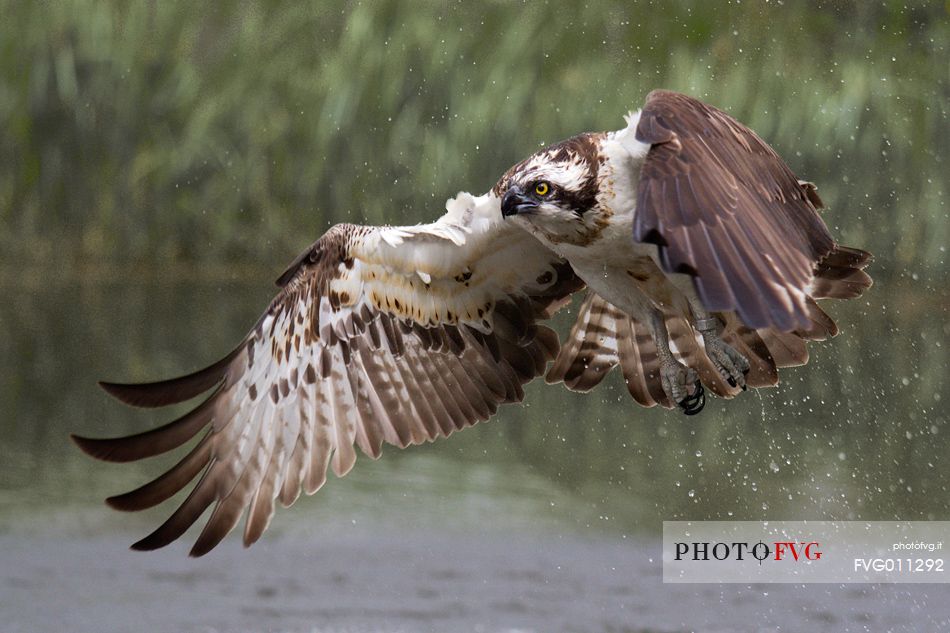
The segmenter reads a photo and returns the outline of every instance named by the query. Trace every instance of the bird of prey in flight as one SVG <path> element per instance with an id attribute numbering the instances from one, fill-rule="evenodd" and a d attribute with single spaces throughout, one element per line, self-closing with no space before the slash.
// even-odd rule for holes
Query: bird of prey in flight
<path id="1" fill-rule="evenodd" d="M 188 453 L 165 474 L 133 491 L 107 499 L 116 510 L 137 511 L 165 501 L 198 477 L 196 485 L 168 520 L 132 548 L 151 551 L 177 539 L 213 504 L 213 510 L 190 553 L 198 557 L 215 547 L 246 513 L 244 544 L 256 542 L 268 526 L 277 501 L 289 507 L 303 490 L 311 495 L 324 484 L 328 466 L 341 477 L 355 464 L 355 448 L 376 459 L 384 442 L 400 447 L 432 440 L 490 418 L 501 404 L 522 401 L 524 384 L 541 375 L 579 391 L 591 390 L 617 365 L 636 403 L 698 413 L 707 391 L 729 399 L 748 388 L 776 385 L 779 369 L 807 362 L 805 342 L 834 336 L 838 329 L 816 300 L 856 298 L 871 285 L 868 252 L 836 244 L 817 211 L 823 205 L 813 185 L 799 180 L 766 142 L 724 112 L 683 94 L 655 90 L 619 131 L 581 134 L 539 151 L 508 170 L 487 194 L 462 193 L 447 202 L 445 215 L 431 224 L 397 227 L 335 225 L 300 255 L 278 279 L 279 293 L 239 346 L 212 366 L 183 377 L 147 384 L 101 383 L 107 392 L 131 406 L 164 407 L 211 392 L 194 410 L 167 425 L 127 437 L 107 439 L 74 438 L 83 451 L 104 461 L 127 462 L 166 453 L 201 435 Z M 586 294 L 565 344 L 543 322 L 586 287 Z"/>

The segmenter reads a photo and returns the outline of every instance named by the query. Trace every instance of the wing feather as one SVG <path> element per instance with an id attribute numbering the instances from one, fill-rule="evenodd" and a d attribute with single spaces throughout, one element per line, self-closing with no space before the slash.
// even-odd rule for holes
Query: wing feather
<path id="1" fill-rule="evenodd" d="M 138 407 L 155 408 L 186 401 L 203 393 L 220 383 L 235 357 L 242 351 L 238 348 L 230 354 L 212 365 L 196 372 L 176 378 L 157 382 L 138 384 L 127 384 L 102 381 L 99 384 L 105 391 L 117 399 L 127 404 Z"/>
<path id="2" fill-rule="evenodd" d="M 201 405 L 177 419 L 162 426 L 127 437 L 114 439 L 110 438 L 94 439 L 75 436 L 74 439 L 83 451 L 99 460 L 115 462 L 129 462 L 161 454 L 177 448 L 187 442 L 208 425 L 212 418 L 214 399 L 216 392 Z"/>
<path id="3" fill-rule="evenodd" d="M 205 468 L 211 456 L 211 434 L 206 434 L 204 438 L 184 457 L 173 467 L 155 479 L 132 491 L 123 494 L 110 497 L 106 500 L 109 506 L 115 509 L 123 511 L 137 511 L 153 507 L 168 499 L 181 490 L 196 477 L 201 470 Z"/>
<path id="4" fill-rule="evenodd" d="M 136 549 L 153 550 L 178 539 L 209 507 L 213 508 L 190 553 L 199 557 L 214 548 L 246 514 L 244 545 L 255 543 L 269 526 L 277 501 L 290 506 L 302 491 L 312 494 L 325 483 L 328 466 L 340 478 L 356 463 L 355 445 L 375 459 L 384 443 L 402 447 L 429 441 L 490 418 L 502 403 L 523 399 L 523 384 L 542 374 L 559 349 L 556 333 L 535 323 L 549 316 L 583 285 L 567 264 L 521 229 L 502 221 L 497 198 L 460 195 L 437 223 L 413 227 L 377 228 L 337 225 L 295 260 L 278 281 L 282 289 L 246 339 L 222 361 L 186 377 L 142 385 L 106 383 L 102 387 L 120 400 L 138 406 L 161 406 L 183 401 L 213 389 L 210 397 L 190 413 L 162 427 L 125 438 L 101 439 L 73 438 L 86 453 L 106 461 L 132 461 L 174 450 L 207 429 L 191 451 L 165 474 L 135 490 L 109 498 L 110 505 L 126 511 L 155 506 L 198 479 L 188 496 L 162 525 L 132 546 Z"/>
<path id="5" fill-rule="evenodd" d="M 330 412 L 325 390 L 317 388 L 316 383 L 311 383 L 308 387 L 308 393 L 313 394 L 309 400 L 315 404 L 311 410 L 314 416 L 314 436 L 311 445 L 311 451 L 309 468 L 304 483 L 304 490 L 309 496 L 315 493 L 326 483 L 326 474 L 332 450 L 331 431 L 333 418 Z"/>
<path id="6" fill-rule="evenodd" d="M 653 91 L 648 97 L 637 126 L 636 139 L 651 145 L 640 175 L 634 231 L 635 240 L 657 244 L 665 271 L 690 274 L 703 304 L 711 311 L 737 311 L 744 323 L 753 328 L 776 328 L 784 332 L 808 328 L 809 316 L 806 291 L 815 276 L 816 267 L 836 246 L 816 210 L 813 186 L 799 181 L 778 155 L 749 129 L 721 111 L 688 96 L 666 91 Z"/>

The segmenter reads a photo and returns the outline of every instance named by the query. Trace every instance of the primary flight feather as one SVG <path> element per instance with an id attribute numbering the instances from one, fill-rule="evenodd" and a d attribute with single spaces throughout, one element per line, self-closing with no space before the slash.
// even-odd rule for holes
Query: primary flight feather
<path id="1" fill-rule="evenodd" d="M 244 543 L 250 545 L 263 535 L 278 501 L 288 507 L 302 491 L 312 494 L 324 484 L 328 467 L 343 477 L 357 460 L 354 445 L 375 459 L 384 442 L 401 447 L 433 440 L 491 417 L 501 404 L 523 400 L 523 385 L 541 375 L 575 390 L 589 391 L 618 364 L 632 397 L 643 406 L 679 407 L 689 415 L 702 410 L 706 389 L 729 399 L 746 388 L 777 384 L 777 368 L 806 363 L 805 341 L 835 336 L 837 328 L 815 300 L 858 297 L 872 282 L 863 270 L 871 258 L 865 251 L 836 245 L 816 211 L 822 206 L 813 185 L 798 180 L 776 153 L 750 130 L 721 111 L 685 95 L 656 90 L 618 132 L 581 134 L 542 150 L 507 171 L 489 193 L 477 197 L 463 192 L 447 203 L 446 214 L 431 224 L 403 227 L 334 226 L 293 262 L 279 280 L 280 292 L 241 344 L 220 362 L 188 376 L 149 384 L 101 383 L 108 393 L 133 406 L 162 407 L 211 392 L 195 410 L 164 426 L 127 437 L 108 439 L 73 438 L 85 452 L 104 461 L 127 462 L 168 452 L 203 434 L 190 451 L 166 473 L 137 489 L 107 500 L 117 510 L 141 510 L 165 501 L 198 478 L 189 495 L 165 523 L 132 547 L 150 551 L 176 540 L 211 506 L 213 511 L 190 552 L 198 557 L 214 548 L 246 514 Z M 586 286 L 588 291 L 565 345 L 542 323 Z"/>

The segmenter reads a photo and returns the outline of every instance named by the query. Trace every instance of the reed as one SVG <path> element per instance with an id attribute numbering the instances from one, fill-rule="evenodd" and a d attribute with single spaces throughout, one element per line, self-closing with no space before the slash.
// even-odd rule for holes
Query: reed
<path id="1" fill-rule="evenodd" d="M 310 3 L 316 6 L 234 2 L 210 4 L 75 1 L 54 3 L 0 3 L 0 261 L 59 266 L 92 261 L 120 264 L 267 262 L 288 258 L 337 221 L 412 223 L 438 216 L 444 200 L 460 189 L 483 191 L 510 165 L 543 143 L 586 130 L 620 127 L 621 117 L 656 86 L 685 91 L 726 108 L 776 146 L 801 176 L 816 182 L 829 207 L 826 218 L 838 237 L 877 253 L 876 275 L 898 275 L 942 266 L 948 240 L 947 175 L 950 138 L 950 17 L 944 2 L 894 2 L 787 3 L 597 2 L 556 5 L 487 3 L 448 8 L 441 2 Z"/>

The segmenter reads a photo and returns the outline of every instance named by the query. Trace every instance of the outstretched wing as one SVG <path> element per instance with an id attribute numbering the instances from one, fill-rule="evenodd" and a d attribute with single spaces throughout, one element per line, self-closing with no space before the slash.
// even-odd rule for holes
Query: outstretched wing
<path id="1" fill-rule="evenodd" d="M 809 328 L 807 291 L 819 263 L 834 250 L 834 242 L 816 209 L 822 205 L 812 185 L 800 182 L 773 149 L 748 128 L 721 111 L 688 96 L 667 91 L 650 92 L 636 129 L 636 140 L 651 145 L 641 171 L 634 225 L 634 240 L 657 244 L 665 271 L 692 275 L 699 296 L 709 311 L 736 311 L 747 327 L 774 328 L 784 332 Z"/>
<path id="2" fill-rule="evenodd" d="M 247 512 L 244 543 L 257 541 L 270 521 L 276 500 L 289 507 L 303 489 L 310 495 L 324 484 L 328 464 L 339 477 L 347 473 L 356 461 L 354 443 L 370 456 L 378 458 L 383 441 L 400 447 L 430 441 L 490 417 L 500 404 L 523 399 L 522 385 L 542 374 L 559 349 L 556 333 L 539 324 L 583 286 L 568 265 L 524 231 L 502 220 L 496 197 L 461 194 L 447 205 L 448 213 L 436 223 L 409 227 L 376 228 L 337 224 L 300 257 L 278 281 L 283 288 L 242 344 L 220 362 L 189 376 L 151 384 L 102 384 L 110 394 L 131 405 L 157 407 L 182 402 L 212 389 L 211 395 L 192 412 L 162 427 L 133 436 L 111 439 L 73 438 L 86 453 L 105 461 L 129 462 L 173 450 L 204 431 L 204 435 L 175 467 L 148 484 L 107 501 L 116 509 L 133 511 L 151 507 L 169 498 L 201 475 L 188 497 L 163 525 L 132 547 L 143 550 L 157 549 L 177 539 L 213 504 L 214 510 L 190 553 L 198 557 L 214 548 Z"/>

